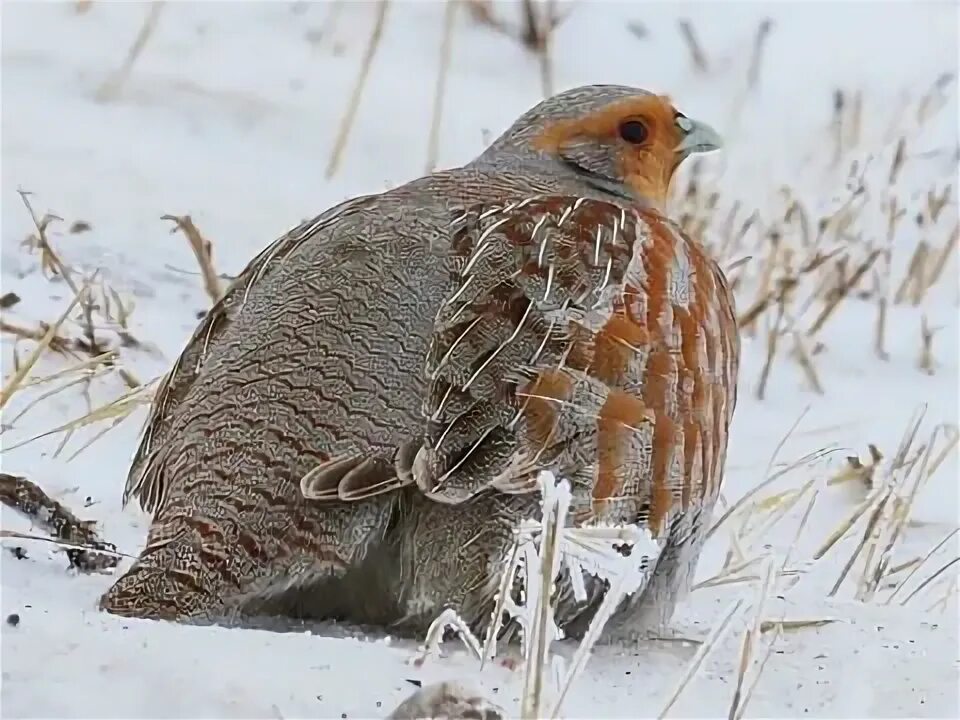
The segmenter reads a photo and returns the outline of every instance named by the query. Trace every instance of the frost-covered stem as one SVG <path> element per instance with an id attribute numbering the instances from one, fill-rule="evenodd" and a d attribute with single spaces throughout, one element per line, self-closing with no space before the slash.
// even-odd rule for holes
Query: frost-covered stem
<path id="1" fill-rule="evenodd" d="M 535 613 L 532 624 L 532 631 L 527 650 L 525 686 L 522 705 L 522 718 L 541 718 L 541 712 L 550 643 L 557 633 L 551 600 L 554 580 L 559 569 L 561 537 L 570 500 L 569 488 L 564 480 L 558 489 L 552 475 L 544 473 L 541 478 L 543 496 L 542 517 L 542 530 L 539 558 L 539 587 L 535 594 Z M 533 590 L 534 574 L 528 564 L 528 589 Z M 528 594 L 527 603 L 529 607 L 532 597 Z"/>
<path id="2" fill-rule="evenodd" d="M 512 549 L 510 558 L 503 571 L 491 619 L 483 645 L 483 653 L 481 659 L 481 670 L 483 669 L 486 659 L 495 657 L 497 650 L 497 638 L 502 625 L 503 614 L 507 605 L 507 601 L 515 579 L 517 570 L 522 559 L 520 552 L 521 540 L 517 532 L 517 537 Z"/>

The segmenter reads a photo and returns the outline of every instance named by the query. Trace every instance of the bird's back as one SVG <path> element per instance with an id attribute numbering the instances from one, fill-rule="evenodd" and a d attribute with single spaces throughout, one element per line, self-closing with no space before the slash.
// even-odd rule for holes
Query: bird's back
<path id="1" fill-rule="evenodd" d="M 254 259 L 200 325 L 159 390 L 129 474 L 126 494 L 155 515 L 139 564 L 106 595 L 102 604 L 114 612 L 176 617 L 194 614 L 198 606 L 232 605 L 278 593 L 356 564 L 386 531 L 399 496 L 319 505 L 301 497 L 299 480 L 318 465 L 337 457 L 368 459 L 367 472 L 391 481 L 396 448 L 417 432 L 423 386 L 422 365 L 435 305 L 448 293 L 443 227 L 452 179 L 438 174 L 381 195 L 353 199 L 295 228 Z M 143 586 L 153 567 L 164 567 L 166 576 L 180 576 L 190 587 L 165 590 Z M 166 599 L 167 609 L 140 608 L 138 598 L 190 594 L 195 584 L 204 594 L 203 600 Z"/>

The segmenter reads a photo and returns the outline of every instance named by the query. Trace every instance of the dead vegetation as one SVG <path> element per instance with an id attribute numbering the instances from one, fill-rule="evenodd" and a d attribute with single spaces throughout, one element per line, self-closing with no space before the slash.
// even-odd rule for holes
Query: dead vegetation
<path id="1" fill-rule="evenodd" d="M 855 312 L 861 320 L 857 335 L 848 333 L 843 341 L 864 343 L 882 361 L 890 360 L 888 319 L 894 306 L 923 307 L 937 288 L 955 282 L 957 253 L 960 230 L 957 221 L 957 197 L 953 182 L 934 181 L 922 195 L 911 194 L 899 181 L 914 137 L 931 117 L 930 107 L 944 101 L 932 91 L 924 95 L 913 109 L 920 123 L 894 129 L 895 139 L 882 148 L 861 148 L 861 102 L 838 90 L 837 112 L 831 126 L 838 155 L 849 165 L 847 173 L 837 173 L 833 158 L 820 171 L 839 185 L 824 188 L 819 198 L 786 186 L 779 189 L 770 205 L 759 205 L 729 192 L 727 174 L 706 178 L 702 162 L 695 162 L 673 189 L 673 206 L 682 225 L 725 263 L 738 259 L 727 271 L 739 303 L 741 336 L 762 341 L 766 348 L 766 360 L 754 388 L 758 400 L 766 396 L 771 373 L 786 364 L 776 362 L 781 356 L 796 367 L 808 388 L 820 394 L 826 391 L 817 365 L 822 354 L 831 351 L 830 328 L 838 316 Z M 935 372 L 934 340 L 936 331 L 923 316 L 918 317 L 916 368 L 929 375 Z M 867 321 L 871 313 L 860 309 L 866 304 L 874 306 L 872 323 Z M 839 200 L 826 200 L 834 188 L 839 192 Z M 862 158 L 870 154 L 874 167 Z"/>
<path id="2" fill-rule="evenodd" d="M 118 560 L 114 546 L 101 540 L 96 530 L 96 523 L 91 521 L 81 521 L 66 507 L 49 497 L 34 483 L 23 477 L 0 473 L 0 502 L 29 518 L 55 539 L 62 542 L 71 566 L 85 572 L 101 571 L 115 567 Z M 1 530 L 4 537 L 18 537 L 24 539 L 34 539 L 30 536 Z"/>
<path id="3" fill-rule="evenodd" d="M 0 316 L 0 332 L 14 339 L 12 350 L 13 371 L 4 381 L 0 394 L 0 409 L 19 391 L 43 385 L 54 386 L 33 397 L 12 417 L 4 416 L 0 434 L 10 429 L 28 413 L 62 392 L 79 387 L 87 403 L 87 413 L 20 442 L 4 445 L 2 452 L 7 452 L 46 437 L 63 436 L 53 455 L 58 457 L 77 430 L 100 424 L 104 425 L 67 458 L 72 459 L 140 408 L 150 405 L 158 378 L 143 383 L 133 371 L 127 354 L 147 347 L 131 333 L 130 321 L 136 305 L 99 277 L 99 270 L 84 276 L 61 259 L 48 234 L 51 224 L 62 219 L 50 213 L 38 218 L 29 200 L 29 193 L 20 192 L 36 230 L 21 244 L 31 252 L 38 253 L 40 273 L 49 281 L 62 281 L 72 290 L 73 298 L 63 313 L 53 322 L 42 322 L 33 328 Z M 174 230 L 184 234 L 199 266 L 204 288 L 213 306 L 222 296 L 221 277 L 214 268 L 212 243 L 204 237 L 189 216 L 164 215 L 161 219 L 175 222 Z M 106 402 L 95 406 L 90 391 L 93 381 L 117 376 L 125 391 Z M 41 358 L 48 352 L 71 357 L 72 365 L 45 376 L 31 376 Z M 29 341 L 32 346 L 26 357 L 20 355 L 19 344 Z M 19 301 L 8 300 L 7 307 L 14 307 Z"/>
<path id="4" fill-rule="evenodd" d="M 573 4 L 568 5 L 565 10 L 561 11 L 556 0 L 522 0 L 513 6 L 519 11 L 520 19 L 505 19 L 495 12 L 492 0 L 466 0 L 472 18 L 476 22 L 521 43 L 525 48 L 536 55 L 539 62 L 541 87 L 543 96 L 548 97 L 555 93 L 555 84 L 551 56 L 551 42 L 554 31 L 568 16 L 573 9 Z"/>

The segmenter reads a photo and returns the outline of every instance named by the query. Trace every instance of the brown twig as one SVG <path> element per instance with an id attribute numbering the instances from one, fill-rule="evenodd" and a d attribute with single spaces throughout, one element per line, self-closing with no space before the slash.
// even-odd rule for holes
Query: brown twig
<path id="1" fill-rule="evenodd" d="M 0 319 L 0 332 L 11 335 L 19 339 L 30 340 L 38 342 L 42 341 L 49 330 L 51 326 L 41 323 L 38 328 L 34 329 L 23 327 L 7 321 Z M 66 352 L 74 347 L 74 341 L 55 333 L 54 335 L 48 342 L 49 349 L 55 352 Z"/>
<path id="2" fill-rule="evenodd" d="M 0 472 L 0 502 L 29 518 L 58 540 L 96 550 L 115 553 L 117 549 L 112 544 L 103 542 L 96 533 L 96 523 L 92 521 L 81 521 L 66 507 L 51 498 L 38 485 L 23 477 Z M 112 568 L 117 565 L 116 557 L 86 550 L 67 551 L 71 566 L 87 572 Z"/>
<path id="3" fill-rule="evenodd" d="M 839 305 L 840 301 L 848 296 L 851 290 L 855 287 L 881 254 L 881 250 L 873 250 L 863 262 L 837 291 L 812 324 L 806 333 L 809 338 L 815 335 L 832 315 Z"/>
<path id="4" fill-rule="evenodd" d="M 41 272 L 50 271 L 53 275 L 62 277 L 75 295 L 80 291 L 72 278 L 72 271 L 60 258 L 53 248 L 48 239 L 46 231 L 52 221 L 63 219 L 55 215 L 48 213 L 41 218 L 38 217 L 29 200 L 29 192 L 18 189 L 18 193 L 27 210 L 36 229 L 36 234 L 28 238 L 24 243 L 40 250 L 41 256 Z"/>
<path id="5" fill-rule="evenodd" d="M 202 236 L 189 215 L 183 216 L 168 215 L 162 215 L 161 220 L 168 220 L 175 223 L 175 227 L 171 232 L 181 231 L 185 235 L 201 269 L 205 290 L 213 305 L 223 297 L 219 277 L 213 266 L 212 252 L 212 244 Z"/>

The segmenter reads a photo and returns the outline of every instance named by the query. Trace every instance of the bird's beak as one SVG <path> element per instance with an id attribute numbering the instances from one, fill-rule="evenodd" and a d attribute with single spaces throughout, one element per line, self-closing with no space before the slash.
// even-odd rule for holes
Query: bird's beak
<path id="1" fill-rule="evenodd" d="M 677 154 L 682 158 L 694 153 L 708 152 L 719 149 L 724 145 L 718 132 L 708 125 L 680 115 L 676 120 L 677 127 L 681 136 L 681 140 L 676 149 Z"/>

